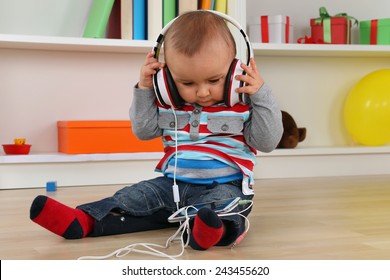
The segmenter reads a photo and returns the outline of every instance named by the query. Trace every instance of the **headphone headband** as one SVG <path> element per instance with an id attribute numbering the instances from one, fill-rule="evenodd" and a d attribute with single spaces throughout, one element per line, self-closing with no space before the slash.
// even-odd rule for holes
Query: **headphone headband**
<path id="1" fill-rule="evenodd" d="M 217 11 L 211 10 L 195 10 L 193 11 L 204 12 L 209 12 L 217 15 L 224 19 L 236 27 L 240 32 L 240 33 L 244 38 L 246 44 L 247 50 L 247 60 L 246 64 L 249 65 L 250 58 L 254 57 L 253 51 L 249 38 L 246 33 L 238 22 L 233 18 L 223 13 Z M 157 58 L 158 59 L 161 47 L 163 43 L 164 38 L 167 31 L 173 23 L 178 17 L 176 17 L 164 26 L 156 40 L 156 44 L 154 45 L 153 50 L 155 54 L 155 58 Z"/>

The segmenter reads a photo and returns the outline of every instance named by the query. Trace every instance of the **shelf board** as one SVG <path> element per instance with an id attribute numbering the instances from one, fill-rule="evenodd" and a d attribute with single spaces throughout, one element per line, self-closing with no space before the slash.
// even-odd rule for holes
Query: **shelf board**
<path id="1" fill-rule="evenodd" d="M 137 40 L 107 39 L 66 37 L 36 36 L 24 35 L 0 34 L 0 48 L 7 49 L 19 49 L 65 51 L 75 51 L 98 52 L 132 53 L 146 53 L 152 49 L 154 45 L 153 41 Z"/>
<path id="2" fill-rule="evenodd" d="M 61 153 L 47 153 L 23 155 L 0 155 L 0 164 L 33 163 L 59 163 L 82 162 L 116 161 L 152 160 L 160 160 L 163 155 L 163 152 L 147 152 L 143 153 L 122 153 L 100 154 L 79 154 L 73 155 Z M 260 157 L 281 157 L 298 156 L 345 155 L 370 154 L 390 154 L 390 146 L 381 146 L 379 147 L 321 147 L 305 148 L 307 147 L 300 148 L 300 147 L 292 149 L 277 149 L 269 153 L 263 153 L 259 152 L 257 156 Z"/>
<path id="3" fill-rule="evenodd" d="M 318 56 L 333 57 L 390 57 L 390 45 L 358 45 L 314 44 L 277 44 L 253 43 L 252 46 L 256 56 L 301 56 L 308 57 L 313 56 L 320 57 Z"/>
<path id="4" fill-rule="evenodd" d="M 115 154 L 90 154 L 72 155 L 56 153 L 44 154 L 32 154 L 28 155 L 12 156 L 0 155 L 0 189 L 9 189 L 28 188 L 44 186 L 45 182 L 56 180 L 59 186 L 121 185 L 129 185 L 150 178 L 156 177 L 155 166 L 164 153 L 137 153 Z M 390 174 L 390 168 L 388 164 L 390 160 L 390 145 L 380 147 L 300 147 L 293 149 L 277 149 L 270 153 L 258 153 L 258 162 L 254 169 L 255 179 L 343 176 L 374 175 Z"/>
<path id="5" fill-rule="evenodd" d="M 299 147 L 292 149 L 276 149 L 270 153 L 258 153 L 258 156 L 265 157 L 275 157 L 298 156 L 318 156 L 325 155 L 323 156 L 340 155 L 346 155 L 369 154 L 390 154 L 390 146 L 378 146 L 374 147 L 362 146 L 352 146 L 350 147 Z"/>
<path id="6" fill-rule="evenodd" d="M 151 160 L 157 160 L 164 156 L 162 152 L 147 152 L 143 153 L 118 153 L 96 154 L 75 154 L 75 155 L 60 153 L 49 153 L 22 155 L 0 155 L 0 164 L 27 163 L 59 163 L 82 162 L 114 161 Z"/>
<path id="7" fill-rule="evenodd" d="M 153 48 L 155 42 L 142 40 L 104 39 L 65 37 L 20 35 L 8 34 L 0 34 L 0 49 L 27 49 L 38 50 L 71 51 L 101 52 L 122 53 L 141 53 L 145 54 Z M 252 46 L 256 56 L 298 56 L 353 57 L 390 57 L 390 45 L 341 45 L 319 44 L 291 44 L 253 43 Z"/>

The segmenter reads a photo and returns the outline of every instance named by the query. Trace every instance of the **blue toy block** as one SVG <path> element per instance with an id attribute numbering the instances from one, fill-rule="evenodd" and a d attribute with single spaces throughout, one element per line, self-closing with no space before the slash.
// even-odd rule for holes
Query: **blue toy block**
<path id="1" fill-rule="evenodd" d="M 53 192 L 57 190 L 57 182 L 55 181 L 50 181 L 46 183 L 46 191 L 49 192 Z"/>

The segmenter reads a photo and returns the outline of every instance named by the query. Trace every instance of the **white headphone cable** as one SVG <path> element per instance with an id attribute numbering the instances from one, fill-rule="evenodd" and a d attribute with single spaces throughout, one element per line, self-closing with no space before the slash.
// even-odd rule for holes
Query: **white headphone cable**
<path id="1" fill-rule="evenodd" d="M 177 121 L 178 123 L 177 115 L 173 106 L 172 101 L 171 103 L 171 109 L 174 116 L 175 128 L 175 147 L 174 164 L 173 179 L 174 183 L 172 187 L 173 189 L 173 194 L 174 202 L 176 203 L 176 207 L 178 211 L 179 210 L 179 206 L 180 198 L 179 190 L 178 186 L 176 182 L 176 177 L 177 163 L 178 157 L 177 159 L 178 153 L 178 126 Z"/>
<path id="2" fill-rule="evenodd" d="M 157 244 L 147 243 L 135 243 L 116 250 L 109 254 L 101 256 L 83 256 L 78 258 L 78 260 L 98 260 L 107 259 L 114 256 L 118 258 L 123 257 L 132 252 L 150 255 L 159 257 L 168 258 L 174 260 L 179 257 L 183 255 L 184 249 L 188 246 L 189 242 L 190 230 L 189 224 L 190 218 L 187 213 L 187 210 L 193 206 L 186 207 L 185 214 L 186 218 L 184 222 L 182 222 L 176 232 L 166 240 L 165 246 Z M 154 248 L 167 249 L 172 241 L 180 239 L 181 250 L 178 254 L 174 255 L 169 255 Z M 187 232 L 187 239 L 184 243 L 184 236 Z M 142 247 L 148 250 L 137 249 L 137 247 Z M 176 238 L 179 236 L 180 234 L 180 238 Z"/>
<path id="3" fill-rule="evenodd" d="M 122 248 L 118 249 L 111 253 L 106 255 L 100 256 L 83 256 L 77 259 L 80 260 L 98 260 L 107 259 L 114 256 L 120 258 L 125 256 L 132 252 L 150 255 L 159 257 L 168 258 L 174 260 L 179 257 L 183 255 L 185 248 L 189 245 L 190 233 L 191 233 L 189 224 L 190 218 L 188 215 L 188 209 L 193 208 L 197 209 L 193 206 L 189 206 L 185 208 L 185 221 L 181 223 L 181 224 L 175 233 L 166 240 L 165 246 L 163 245 L 148 243 L 135 243 Z M 245 230 L 233 243 L 230 248 L 233 248 L 240 243 L 246 234 L 249 230 L 250 224 L 249 219 L 245 215 L 241 214 L 246 211 L 253 205 L 253 201 L 248 200 L 244 200 L 242 204 L 251 204 L 243 210 L 238 212 L 234 212 L 222 214 L 218 214 L 219 217 L 224 217 L 229 216 L 238 215 L 242 217 L 246 220 L 247 225 Z M 155 248 L 167 249 L 174 241 L 180 239 L 181 250 L 178 254 L 174 255 L 170 255 L 160 251 Z M 184 235 L 187 234 L 187 238 L 184 243 Z M 137 247 L 142 247 L 147 250 L 137 249 Z M 176 238 L 179 236 L 180 234 L 180 238 Z"/>

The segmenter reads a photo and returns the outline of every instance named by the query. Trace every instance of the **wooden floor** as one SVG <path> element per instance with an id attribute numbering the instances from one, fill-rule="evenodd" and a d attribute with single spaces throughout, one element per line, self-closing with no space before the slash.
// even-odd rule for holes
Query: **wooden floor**
<path id="1" fill-rule="evenodd" d="M 390 259 L 390 176 L 380 176 L 360 177 L 351 177 L 258 180 L 255 187 L 256 193 L 254 209 L 250 217 L 251 227 L 249 233 L 239 246 L 233 249 L 222 247 L 214 247 L 206 251 L 195 251 L 188 247 L 179 259 L 235 259 L 294 260 L 386 259 Z M 29 211 L 30 203 L 36 195 L 46 193 L 44 188 L 39 189 L 7 190 L 0 190 L 0 259 L 74 259 L 88 255 L 106 255 L 122 247 L 139 242 L 149 242 L 163 245 L 176 229 L 170 229 L 105 237 L 87 238 L 80 240 L 65 240 L 43 229 L 29 220 Z M 62 187 L 50 195 L 62 202 L 72 206 L 102 198 L 110 195 L 122 186 Z M 158 257 L 148 256 L 136 253 L 131 253 L 121 259 L 159 259 Z M 174 242 L 165 253 L 174 254 L 180 252 L 180 246 Z"/>

